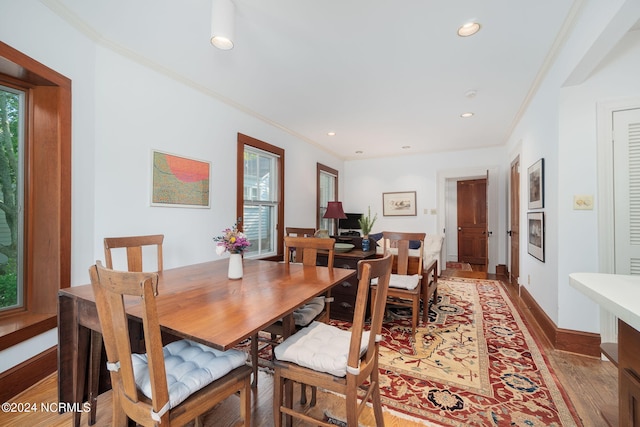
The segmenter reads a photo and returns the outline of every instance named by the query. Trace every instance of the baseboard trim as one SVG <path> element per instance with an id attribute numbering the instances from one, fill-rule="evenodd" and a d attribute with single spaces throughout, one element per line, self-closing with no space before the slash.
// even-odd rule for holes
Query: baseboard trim
<path id="1" fill-rule="evenodd" d="M 15 396 L 38 382 L 57 370 L 57 346 L 54 346 L 31 358 L 1 373 L 0 374 L 0 383 L 4 385 L 0 389 L 0 402 L 6 402 Z"/>
<path id="2" fill-rule="evenodd" d="M 539 324 L 543 332 L 555 349 L 598 358 L 601 356 L 600 342 L 601 342 L 600 334 L 559 328 L 538 304 L 524 286 L 520 286 L 520 298 L 525 307 L 529 309 L 533 317 Z"/>

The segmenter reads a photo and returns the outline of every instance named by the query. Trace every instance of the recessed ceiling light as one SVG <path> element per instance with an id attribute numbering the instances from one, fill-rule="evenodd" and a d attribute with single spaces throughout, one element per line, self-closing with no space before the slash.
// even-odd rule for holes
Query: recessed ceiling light
<path id="1" fill-rule="evenodd" d="M 412 147 L 408 145 L 404 145 L 406 146 L 403 146 L 400 148 L 405 149 L 409 149 Z"/>
<path id="2" fill-rule="evenodd" d="M 461 37 L 467 37 L 476 34 L 480 29 L 480 24 L 476 22 L 468 22 L 463 25 L 458 29 L 457 34 Z"/>
<path id="3" fill-rule="evenodd" d="M 472 112 L 465 112 L 460 115 L 460 117 L 465 118 L 469 118 L 473 116 L 475 114 Z"/>
<path id="4" fill-rule="evenodd" d="M 336 134 L 336 132 L 328 132 L 327 135 L 330 136 L 335 136 Z"/>
<path id="5" fill-rule="evenodd" d="M 355 154 L 363 154 L 363 151 L 361 150 L 357 150 L 359 151 L 355 151 Z"/>

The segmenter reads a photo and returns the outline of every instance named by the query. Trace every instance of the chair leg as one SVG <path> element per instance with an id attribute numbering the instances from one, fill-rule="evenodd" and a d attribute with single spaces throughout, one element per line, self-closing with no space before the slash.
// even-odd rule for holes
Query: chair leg
<path id="1" fill-rule="evenodd" d="M 373 387 L 371 397 L 373 410 L 376 423 L 376 426 L 384 427 L 384 420 L 382 408 L 380 392 L 379 387 L 379 379 L 378 370 L 377 368 L 372 371 L 371 376 L 371 382 L 370 387 Z"/>
<path id="2" fill-rule="evenodd" d="M 283 388 L 283 381 L 278 368 L 276 368 L 274 372 L 274 376 L 273 380 L 274 384 L 273 405 L 274 427 L 282 427 L 282 414 L 280 408 L 282 406 Z"/>
<path id="3" fill-rule="evenodd" d="M 415 341 L 415 337 L 419 321 L 420 307 L 420 298 L 418 297 L 419 298 L 414 298 L 413 302 L 412 313 L 412 337 Z"/>
<path id="4" fill-rule="evenodd" d="M 97 403 L 97 399 L 99 392 L 100 365 L 103 342 L 101 333 L 93 330 L 91 332 L 89 367 L 88 370 L 88 399 L 90 406 L 88 425 L 94 425 L 96 421 Z"/>
<path id="5" fill-rule="evenodd" d="M 251 386 L 255 388 L 258 384 L 258 334 L 251 335 L 251 361 L 253 373 L 253 378 Z"/>
<path id="6" fill-rule="evenodd" d="M 346 396 L 346 410 L 347 426 L 359 426 L 358 422 L 359 408 L 357 397 L 357 390 L 348 389 Z M 378 423 L 377 426 L 381 426 Z"/>
<path id="7" fill-rule="evenodd" d="M 243 386 L 240 391 L 240 413 L 245 427 L 250 427 L 251 423 L 251 391 L 250 393 L 251 384 L 248 378 L 245 378 Z"/>

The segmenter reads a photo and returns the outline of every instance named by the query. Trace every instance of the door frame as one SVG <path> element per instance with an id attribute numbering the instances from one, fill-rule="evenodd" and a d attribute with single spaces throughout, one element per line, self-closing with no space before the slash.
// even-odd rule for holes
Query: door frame
<path id="1" fill-rule="evenodd" d="M 516 152 L 511 156 L 509 172 L 509 177 L 507 181 L 508 190 L 507 191 L 508 196 L 507 205 L 507 227 L 512 232 L 512 208 L 515 202 L 518 207 L 518 254 L 513 254 L 512 250 L 513 246 L 513 235 L 507 234 L 507 251 L 508 279 L 508 283 L 517 287 L 520 285 L 520 277 L 522 237 L 522 187 L 521 158 L 520 152 L 521 146 L 521 142 L 519 142 Z M 519 188 L 518 191 L 518 200 L 514 201 L 512 198 L 512 185 L 514 184 L 512 180 L 511 169 L 516 161 L 518 162 L 518 172 L 519 180 L 517 184 Z M 514 255 L 518 260 L 518 275 L 513 283 L 513 263 Z"/>
<path id="2" fill-rule="evenodd" d="M 640 108 L 640 98 L 635 97 L 631 98 L 597 102 L 597 138 L 598 198 L 597 202 L 598 214 L 599 264 L 598 273 L 615 273 L 614 208 L 613 190 L 614 184 L 613 146 L 611 142 L 613 138 L 613 115 L 615 111 Z"/>
<path id="3" fill-rule="evenodd" d="M 458 169 L 440 170 L 437 173 L 437 204 L 438 208 L 437 223 L 437 232 L 444 235 L 446 232 L 448 212 L 447 211 L 447 181 L 452 180 L 456 180 L 471 179 L 479 177 L 488 177 L 487 193 L 488 215 L 488 231 L 492 233 L 489 237 L 488 248 L 488 264 L 487 268 L 489 273 L 495 273 L 495 268 L 500 260 L 500 249 L 499 242 L 505 240 L 506 230 L 500 229 L 500 222 L 501 208 L 499 195 L 501 179 L 499 166 L 492 165 L 484 167 L 474 167 Z M 447 249 L 445 237 L 441 251 L 443 262 L 446 260 Z M 504 211 L 502 214 L 504 219 Z"/>
<path id="4" fill-rule="evenodd" d="M 615 221 L 614 198 L 613 194 L 614 186 L 613 139 L 613 115 L 615 111 L 640 108 L 640 98 L 636 97 L 621 99 L 597 102 L 597 168 L 598 172 L 597 183 L 598 234 L 599 244 L 598 258 L 599 264 L 598 273 L 615 273 Z M 609 312 L 600 307 L 600 334 L 602 342 L 617 342 L 617 318 Z"/>

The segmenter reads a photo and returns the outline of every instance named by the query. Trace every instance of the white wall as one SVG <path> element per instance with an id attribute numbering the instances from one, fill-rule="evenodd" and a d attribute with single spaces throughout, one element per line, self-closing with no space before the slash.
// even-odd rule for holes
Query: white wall
<path id="1" fill-rule="evenodd" d="M 601 249 L 598 240 L 598 211 L 576 211 L 572 210 L 573 194 L 593 194 L 597 200 L 597 170 L 596 119 L 597 103 L 612 97 L 640 95 L 640 83 L 638 79 L 638 35 L 627 36 L 624 48 L 606 58 L 585 81 L 563 88 L 568 78 L 583 65 L 581 61 L 592 51 L 602 33 L 616 25 L 615 18 L 621 7 L 632 4 L 633 0 L 616 0 L 609 2 L 584 2 L 579 18 L 569 38 L 528 109 L 511 136 L 509 143 L 510 150 L 521 156 L 521 189 L 527 189 L 527 168 L 541 157 L 545 159 L 545 178 L 546 260 L 544 264 L 527 254 L 526 231 L 521 233 L 520 281 L 558 327 L 599 333 L 599 310 L 596 304 L 568 285 L 568 273 L 579 271 L 598 271 L 598 254 Z M 526 224 L 527 192 L 521 190 L 521 224 Z"/>
<path id="2" fill-rule="evenodd" d="M 102 240 L 105 236 L 154 233 L 165 233 L 164 254 L 165 268 L 217 259 L 212 238 L 236 221 L 236 139 L 239 132 L 285 149 L 285 224 L 315 226 L 316 180 L 316 161 L 340 171 L 344 168 L 342 160 L 285 132 L 221 102 L 204 88 L 168 74 L 165 70 L 132 55 L 121 56 L 116 45 L 113 50 L 95 42 L 66 23 L 39 2 L 0 0 L 2 16 L 11 16 L 0 27 L 0 40 L 72 79 L 72 285 L 88 284 L 88 267 L 99 259 L 104 259 Z M 152 148 L 212 162 L 211 209 L 151 207 L 149 202 L 151 154 Z M 0 352 L 1 372 L 56 344 L 56 331 L 36 337 L 15 351 L 11 349 Z"/>
<path id="3" fill-rule="evenodd" d="M 444 196 L 446 182 L 443 178 L 482 176 L 489 170 L 495 171 L 496 177 L 504 175 L 503 166 L 507 158 L 504 146 L 484 149 L 459 152 L 416 154 L 398 157 L 353 161 L 345 161 L 345 185 L 344 198 L 345 210 L 353 212 L 366 212 L 367 207 L 371 205 L 371 212 L 379 215 L 373 229 L 374 233 L 386 230 L 426 232 L 428 234 L 441 234 L 444 228 L 447 211 L 446 200 Z M 506 199 L 505 180 L 496 178 L 496 199 L 489 208 L 497 214 L 492 238 L 496 240 L 497 254 L 492 263 L 505 263 L 506 253 L 505 239 L 506 231 Z M 416 191 L 417 216 L 385 217 L 382 210 L 382 193 Z M 445 245 L 442 254 L 443 260 L 451 252 Z M 431 214 L 432 208 L 437 214 Z"/>

